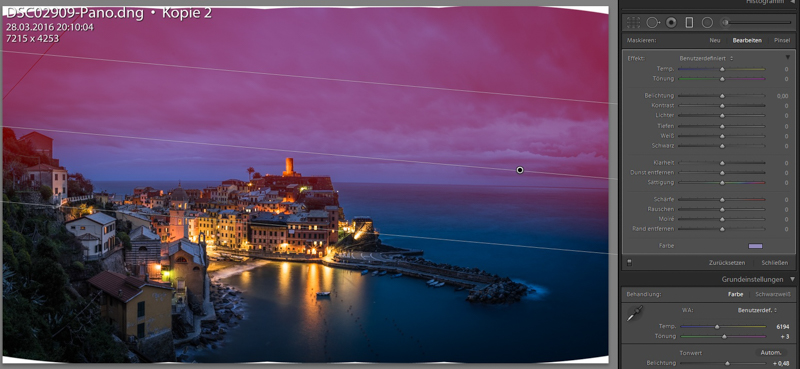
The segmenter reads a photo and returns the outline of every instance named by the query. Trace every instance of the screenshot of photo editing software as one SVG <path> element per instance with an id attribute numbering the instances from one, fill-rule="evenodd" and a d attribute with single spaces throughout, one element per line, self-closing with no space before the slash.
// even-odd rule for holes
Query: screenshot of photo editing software
<path id="1" fill-rule="evenodd" d="M 2 364 L 183 363 L 225 368 L 244 363 L 410 367 L 419 364 L 578 368 L 798 368 L 798 77 L 798 5 L 795 0 L 307 0 L 152 2 L 84 1 L 72 4 L 10 0 L 2 5 L 2 239 L 3 243 Z"/>

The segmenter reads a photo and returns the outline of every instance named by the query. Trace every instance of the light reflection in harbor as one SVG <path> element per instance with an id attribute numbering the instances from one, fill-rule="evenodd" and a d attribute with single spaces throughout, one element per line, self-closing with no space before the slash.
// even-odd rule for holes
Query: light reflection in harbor
<path id="1" fill-rule="evenodd" d="M 249 271 L 244 271 L 241 275 L 241 288 L 243 289 L 247 289 L 250 287 L 251 281 L 251 272 Z"/>
<path id="2" fill-rule="evenodd" d="M 332 285 L 333 287 L 333 270 L 331 267 L 325 266 L 320 266 L 323 272 L 323 285 L 324 291 L 331 291 L 333 290 Z"/>
<path id="3" fill-rule="evenodd" d="M 290 263 L 286 262 L 282 262 L 280 266 L 280 272 L 278 275 L 278 297 L 284 298 L 288 296 L 290 291 L 290 278 L 291 280 L 290 271 Z"/>
<path id="4" fill-rule="evenodd" d="M 292 268 L 293 272 L 301 274 L 297 277 L 304 279 L 305 290 L 297 291 L 303 294 L 302 316 L 300 322 L 301 330 L 306 333 L 308 344 L 307 349 L 310 355 L 318 356 L 322 354 L 323 336 L 323 332 L 319 332 L 322 325 L 322 308 L 315 293 L 320 292 L 320 283 L 318 269 L 319 265 L 315 264 L 308 264 L 301 268 Z"/>

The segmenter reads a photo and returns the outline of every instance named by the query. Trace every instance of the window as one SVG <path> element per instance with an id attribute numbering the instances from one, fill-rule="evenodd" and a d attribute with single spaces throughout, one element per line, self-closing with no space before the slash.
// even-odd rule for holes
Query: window
<path id="1" fill-rule="evenodd" d="M 143 301 L 137 303 L 137 317 L 140 318 L 145 316 L 145 302 Z"/>
<path id="2" fill-rule="evenodd" d="M 137 337 L 140 338 L 144 338 L 145 336 L 145 330 L 144 323 L 141 323 L 137 325 Z"/>
<path id="3" fill-rule="evenodd" d="M 86 229 L 85 226 L 81 226 L 80 229 L 81 230 L 85 230 Z"/>
<path id="4" fill-rule="evenodd" d="M 55 194 L 58 194 L 59 193 L 59 189 L 58 187 L 54 187 Z"/>
<path id="5" fill-rule="evenodd" d="M 66 174 L 62 174 L 62 180 L 66 180 Z"/>
<path id="6" fill-rule="evenodd" d="M 58 179 L 58 175 L 56 174 L 54 174 L 54 181 L 57 181 Z"/>
<path id="7" fill-rule="evenodd" d="M 181 256 L 180 256 L 176 259 L 176 263 L 187 263 L 187 259 L 185 257 Z"/>

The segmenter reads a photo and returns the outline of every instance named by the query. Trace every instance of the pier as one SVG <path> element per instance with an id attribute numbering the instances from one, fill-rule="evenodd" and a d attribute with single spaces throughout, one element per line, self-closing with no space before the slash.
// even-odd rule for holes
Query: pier
<path id="1" fill-rule="evenodd" d="M 400 273 L 406 276 L 424 279 L 435 279 L 450 285 L 472 289 L 481 289 L 494 282 L 494 277 L 462 272 L 456 272 L 449 270 L 414 264 L 391 258 L 397 255 L 421 255 L 423 250 L 411 250 L 382 253 L 366 253 L 365 257 L 360 258 L 354 257 L 330 257 L 322 258 L 309 256 L 305 254 L 264 253 L 234 250 L 225 250 L 220 253 L 255 259 L 308 263 L 316 263 L 331 267 L 358 270 L 368 269 L 382 271 L 395 274 Z"/>

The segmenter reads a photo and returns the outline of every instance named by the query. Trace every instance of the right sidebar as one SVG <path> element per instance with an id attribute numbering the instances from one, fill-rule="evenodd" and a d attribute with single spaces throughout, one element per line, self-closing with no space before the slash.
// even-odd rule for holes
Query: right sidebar
<path id="1" fill-rule="evenodd" d="M 630 49 L 622 51 L 622 138 L 623 154 L 621 179 L 624 192 L 622 203 L 624 214 L 622 219 L 623 253 L 632 261 L 627 268 L 642 270 L 667 269 L 765 269 L 793 270 L 796 251 L 796 158 L 797 153 L 795 49 L 716 49 L 706 50 L 684 49 Z"/>
<path id="2" fill-rule="evenodd" d="M 620 368 L 670 367 L 715 368 L 720 366 L 749 367 L 798 367 L 797 352 L 798 297 L 797 182 L 797 4 L 751 8 L 754 2 L 674 1 L 660 8 L 658 3 L 621 1 L 620 32 L 620 269 Z M 734 6 L 717 12 L 708 11 L 716 6 Z"/>

